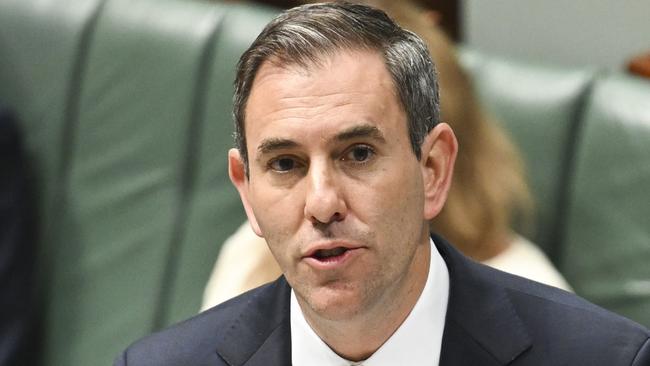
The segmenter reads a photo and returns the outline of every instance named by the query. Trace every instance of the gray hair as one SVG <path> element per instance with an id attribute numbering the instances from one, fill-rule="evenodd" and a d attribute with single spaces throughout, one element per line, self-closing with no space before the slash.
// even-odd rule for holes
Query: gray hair
<path id="1" fill-rule="evenodd" d="M 413 151 L 417 158 L 421 158 L 421 145 L 426 135 L 439 122 L 440 116 L 438 84 L 433 62 L 425 44 L 417 35 L 400 27 L 382 11 L 365 5 L 342 2 L 305 5 L 293 8 L 282 13 L 269 23 L 239 60 L 236 77 L 233 114 L 235 122 L 235 141 L 248 175 L 248 160 L 245 130 L 245 108 L 256 75 L 263 62 L 270 60 L 279 65 L 296 65 L 307 68 L 311 65 L 320 65 L 324 57 L 342 50 L 367 50 L 381 52 L 407 116 L 409 135 Z"/>

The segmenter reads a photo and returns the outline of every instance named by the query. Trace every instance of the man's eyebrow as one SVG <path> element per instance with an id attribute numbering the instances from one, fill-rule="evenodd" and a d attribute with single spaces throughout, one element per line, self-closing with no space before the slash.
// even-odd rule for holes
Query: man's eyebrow
<path id="1" fill-rule="evenodd" d="M 372 125 L 365 124 L 351 127 L 337 134 L 334 139 L 338 141 L 342 141 L 359 138 L 367 138 L 369 137 L 380 141 L 381 142 L 385 142 L 386 140 L 382 132 L 376 127 Z"/>
<path id="2" fill-rule="evenodd" d="M 344 141 L 359 138 L 372 138 L 384 142 L 386 141 L 384 135 L 377 127 L 367 124 L 349 127 L 334 136 L 331 140 L 340 141 Z M 279 150 L 298 147 L 300 145 L 293 140 L 281 138 L 269 138 L 264 140 L 258 145 L 257 150 L 261 155 L 270 153 L 274 151 Z"/>
<path id="3" fill-rule="evenodd" d="M 257 149 L 260 154 L 267 154 L 273 151 L 278 150 L 297 147 L 299 145 L 293 141 L 288 139 L 278 138 L 269 138 L 262 141 L 257 148 Z"/>

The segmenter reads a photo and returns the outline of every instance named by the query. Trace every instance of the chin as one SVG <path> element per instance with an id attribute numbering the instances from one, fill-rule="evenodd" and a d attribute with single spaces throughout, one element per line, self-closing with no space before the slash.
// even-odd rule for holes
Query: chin
<path id="1" fill-rule="evenodd" d="M 320 317 L 333 321 L 339 321 L 351 319 L 360 314 L 365 307 L 362 300 L 363 296 L 358 291 L 354 291 L 348 288 L 341 289 L 339 288 L 323 288 L 313 291 L 306 300 L 312 311 Z"/>

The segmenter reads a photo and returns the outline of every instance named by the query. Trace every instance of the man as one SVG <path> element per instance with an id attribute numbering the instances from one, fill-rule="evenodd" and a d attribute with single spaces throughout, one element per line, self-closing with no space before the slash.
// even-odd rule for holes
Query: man
<path id="1" fill-rule="evenodd" d="M 240 60 L 236 83 L 235 108 L 237 147 L 229 152 L 229 175 L 239 192 L 254 232 L 264 237 L 285 275 L 278 280 L 205 312 L 192 319 L 134 344 L 115 360 L 117 365 L 620 365 L 650 365 L 650 331 L 599 308 L 565 292 L 499 272 L 468 260 L 438 236 L 429 237 L 428 222 L 442 210 L 450 184 L 458 144 L 449 126 L 439 122 L 438 94 L 435 74 L 427 49 L 417 36 L 396 26 L 384 13 L 368 7 L 343 3 L 303 6 L 285 12 L 270 23 Z"/>

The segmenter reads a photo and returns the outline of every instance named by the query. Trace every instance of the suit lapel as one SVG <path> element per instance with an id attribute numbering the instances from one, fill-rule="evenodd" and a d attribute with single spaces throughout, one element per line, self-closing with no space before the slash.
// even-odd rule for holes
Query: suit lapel
<path id="1" fill-rule="evenodd" d="M 290 300 L 290 288 L 283 276 L 279 279 L 254 294 L 243 307 L 239 315 L 233 318 L 229 326 L 217 343 L 217 354 L 231 366 L 291 365 L 291 342 L 289 312 Z"/>
<path id="2" fill-rule="evenodd" d="M 446 263 L 450 277 L 450 294 L 443 336 L 440 366 L 473 365 L 507 365 L 532 346 L 529 334 L 517 314 L 506 290 L 490 278 L 494 276 L 494 270 L 474 262 L 462 255 L 442 238 L 434 236 L 433 240 Z"/>

